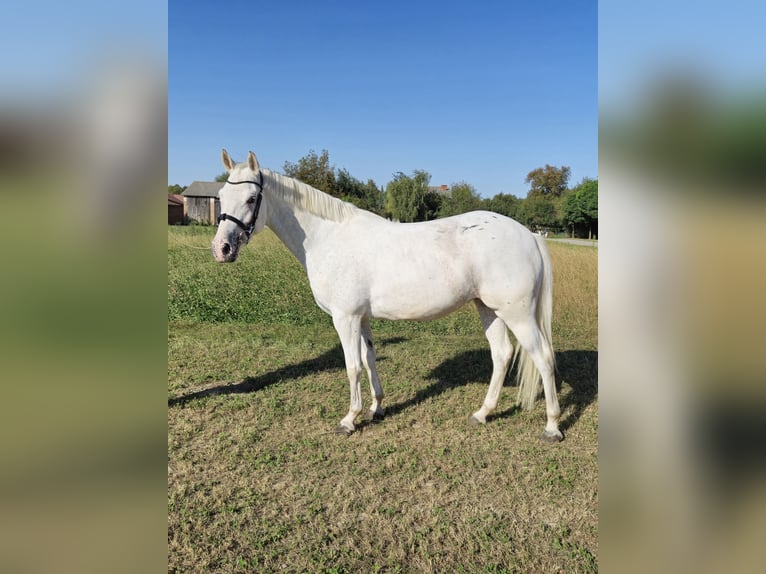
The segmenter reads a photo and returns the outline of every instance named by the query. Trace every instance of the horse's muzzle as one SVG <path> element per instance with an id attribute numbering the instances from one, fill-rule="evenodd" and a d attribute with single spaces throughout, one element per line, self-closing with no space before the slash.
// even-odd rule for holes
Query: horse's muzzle
<path id="1" fill-rule="evenodd" d="M 218 242 L 213 241 L 211 247 L 212 254 L 217 262 L 224 263 L 234 262 L 237 258 L 239 245 L 232 245 L 227 242 L 216 243 Z"/>

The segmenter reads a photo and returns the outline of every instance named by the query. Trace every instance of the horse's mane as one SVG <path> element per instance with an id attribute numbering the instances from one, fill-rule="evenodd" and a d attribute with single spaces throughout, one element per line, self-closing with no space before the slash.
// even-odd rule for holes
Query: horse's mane
<path id="1" fill-rule="evenodd" d="M 359 212 L 358 208 L 352 204 L 338 199 L 295 179 L 264 169 L 262 171 L 263 176 L 269 180 L 269 192 L 274 193 L 277 197 L 324 219 L 341 222 L 346 220 Z"/>

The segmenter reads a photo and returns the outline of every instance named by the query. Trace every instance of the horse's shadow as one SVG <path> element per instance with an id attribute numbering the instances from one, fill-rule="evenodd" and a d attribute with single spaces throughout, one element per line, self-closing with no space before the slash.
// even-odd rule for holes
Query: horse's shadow
<path id="1" fill-rule="evenodd" d="M 427 377 L 435 382 L 416 392 L 414 396 L 402 402 L 387 406 L 386 412 L 391 415 L 400 413 L 414 405 L 458 387 L 475 383 L 488 385 L 492 372 L 492 360 L 488 349 L 466 351 L 444 361 L 430 372 Z M 560 422 L 560 430 L 567 430 L 579 419 L 586 407 L 594 401 L 597 395 L 597 351 L 572 351 L 556 352 L 557 372 L 557 386 L 560 392 L 561 380 L 572 388 L 569 392 L 559 396 L 563 417 Z M 494 413 L 487 420 L 509 417 L 518 412 L 519 406 L 515 404 L 508 409 Z M 510 371 L 506 378 L 505 387 L 515 378 L 515 371 Z"/>
<path id="2" fill-rule="evenodd" d="M 299 363 L 286 366 L 255 377 L 248 377 L 236 384 L 223 384 L 168 399 L 168 407 L 183 405 L 190 401 L 212 396 L 250 393 L 258 391 L 278 382 L 305 377 L 319 372 L 345 369 L 344 354 L 341 346 L 339 343 L 317 357 L 303 361 Z M 402 337 L 393 337 L 382 341 L 383 344 L 395 344 L 407 340 Z"/>
<path id="3" fill-rule="evenodd" d="M 571 387 L 571 390 L 560 398 L 560 404 L 563 416 L 559 425 L 561 430 L 567 430 L 580 418 L 584 410 L 597 399 L 598 391 L 598 352 L 586 350 L 570 350 L 556 353 L 558 387 L 561 380 Z"/>
<path id="4" fill-rule="evenodd" d="M 444 361 L 430 372 L 426 378 L 434 380 L 431 384 L 419 390 L 409 399 L 386 406 L 386 414 L 390 416 L 398 414 L 417 404 L 455 388 L 473 383 L 488 384 L 492 373 L 491 355 L 488 349 L 466 351 Z M 597 395 L 597 351 L 562 351 L 556 354 L 557 368 L 557 381 L 564 381 L 572 389 L 560 397 L 560 405 L 564 416 L 560 422 L 560 429 L 567 430 L 578 420 L 587 406 L 593 402 Z M 236 384 L 224 384 L 168 399 L 168 407 L 183 405 L 192 400 L 213 396 L 255 392 L 281 381 L 300 378 L 324 371 L 345 369 L 344 357 L 342 347 L 338 344 L 317 357 L 254 377 L 248 377 Z M 488 418 L 503 418 L 511 416 L 517 412 L 519 407 L 515 405 Z M 380 342 L 386 345 L 407 341 L 405 337 L 393 337 Z M 506 380 L 507 386 L 514 373 L 510 372 Z"/>

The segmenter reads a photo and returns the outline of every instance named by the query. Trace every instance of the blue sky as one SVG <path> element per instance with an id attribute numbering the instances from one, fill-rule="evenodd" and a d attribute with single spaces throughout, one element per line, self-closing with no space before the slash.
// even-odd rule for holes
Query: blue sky
<path id="1" fill-rule="evenodd" d="M 528 188 L 524 180 L 528 171 L 546 164 L 571 166 L 571 185 L 586 177 L 597 177 L 597 2 L 425 2 L 396 0 L 385 2 L 206 2 L 170 0 L 168 7 L 169 43 L 169 95 L 168 182 L 187 185 L 194 180 L 209 180 L 223 171 L 219 157 L 223 146 L 239 161 L 252 149 L 264 167 L 281 171 L 285 161 L 296 161 L 310 150 L 328 149 L 332 163 L 362 180 L 372 179 L 384 186 L 395 172 L 423 169 L 432 174 L 431 185 L 468 181 L 486 198 L 501 192 L 525 196 Z"/>

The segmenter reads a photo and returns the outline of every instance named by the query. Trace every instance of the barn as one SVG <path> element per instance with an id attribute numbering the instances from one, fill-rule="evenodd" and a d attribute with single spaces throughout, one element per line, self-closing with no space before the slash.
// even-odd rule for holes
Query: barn
<path id="1" fill-rule="evenodd" d="M 186 222 L 185 205 L 183 195 L 177 194 L 168 194 L 168 225 L 181 225 Z"/>
<path id="2" fill-rule="evenodd" d="M 214 225 L 220 212 L 220 204 L 218 198 L 218 192 L 223 185 L 221 182 L 209 182 L 193 181 L 186 189 L 183 193 L 186 207 L 186 215 L 188 220 L 197 222 L 201 224 Z"/>

